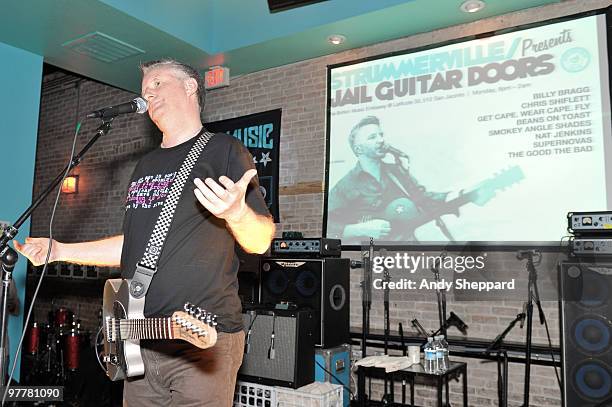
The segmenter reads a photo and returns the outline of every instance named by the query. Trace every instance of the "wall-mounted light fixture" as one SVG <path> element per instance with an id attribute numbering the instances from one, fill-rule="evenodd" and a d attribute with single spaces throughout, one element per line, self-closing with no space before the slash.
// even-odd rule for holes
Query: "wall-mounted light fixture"
<path id="1" fill-rule="evenodd" d="M 78 193 L 78 186 L 79 176 L 77 175 L 70 175 L 72 176 L 67 176 L 64 180 L 61 187 L 61 192 L 65 194 L 74 194 Z"/>

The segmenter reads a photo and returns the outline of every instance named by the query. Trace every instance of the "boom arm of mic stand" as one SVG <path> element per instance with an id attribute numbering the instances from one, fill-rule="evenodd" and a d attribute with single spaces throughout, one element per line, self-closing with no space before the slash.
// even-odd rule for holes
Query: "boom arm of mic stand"
<path id="1" fill-rule="evenodd" d="M 34 201 L 18 219 L 13 225 L 5 229 L 0 239 L 0 254 L 4 251 L 10 241 L 18 234 L 20 226 L 30 217 L 32 213 L 56 187 L 57 187 L 64 177 L 64 174 L 71 170 L 80 164 L 82 158 L 85 154 L 93 145 L 97 141 L 99 137 L 106 134 L 110 131 L 112 119 L 103 122 L 98 128 L 94 136 L 73 159 L 57 176 L 51 183 Z"/>
<path id="2" fill-rule="evenodd" d="M 417 319 L 416 318 L 411 321 L 412 326 L 425 338 L 426 338 L 430 335 L 427 332 Z"/>
<path id="3" fill-rule="evenodd" d="M 518 321 L 522 320 L 526 317 L 524 313 L 520 313 L 514 320 L 510 322 L 510 323 L 502 333 L 498 335 L 492 343 L 487 348 L 484 353 L 485 355 L 491 353 L 495 349 L 496 349 L 506 336 L 511 331 Z"/>

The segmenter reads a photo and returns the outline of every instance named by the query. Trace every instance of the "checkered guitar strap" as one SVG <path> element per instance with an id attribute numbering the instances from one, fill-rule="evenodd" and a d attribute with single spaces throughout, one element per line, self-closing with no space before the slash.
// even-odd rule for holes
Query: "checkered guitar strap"
<path id="1" fill-rule="evenodd" d="M 169 229 L 171 225 L 178 202 L 186 182 L 194 166 L 208 142 L 212 138 L 214 134 L 205 131 L 194 144 L 183 162 L 166 198 L 161 212 L 157 220 L 150 238 L 147 244 L 144 255 L 136 267 L 135 273 L 129 284 L 130 295 L 136 299 L 143 299 L 147 292 L 151 281 L 157 270 L 157 266 Z"/>

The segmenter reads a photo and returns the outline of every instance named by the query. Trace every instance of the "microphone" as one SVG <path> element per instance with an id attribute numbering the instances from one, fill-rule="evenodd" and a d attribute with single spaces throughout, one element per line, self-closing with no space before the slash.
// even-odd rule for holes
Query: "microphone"
<path id="1" fill-rule="evenodd" d="M 531 258 L 539 256 L 539 251 L 535 250 L 531 249 L 533 250 L 519 250 L 516 255 L 517 259 L 522 260 Z"/>
<path id="2" fill-rule="evenodd" d="M 467 333 L 468 325 L 463 322 L 460 317 L 458 317 L 455 313 L 451 311 L 450 313 L 450 317 L 448 318 L 447 323 L 450 326 L 454 326 L 464 335 L 468 334 Z"/>
<path id="3" fill-rule="evenodd" d="M 250 340 L 254 323 L 257 317 L 257 315 L 255 311 L 249 311 L 250 317 L 251 318 L 250 322 L 246 336 L 245 344 L 245 348 L 244 352 L 245 354 L 249 354 L 250 350 Z"/>
<path id="4" fill-rule="evenodd" d="M 521 313 L 516 316 L 519 318 L 520 318 L 520 328 L 522 329 L 524 325 L 525 317 L 526 319 L 526 315 L 525 313 Z"/>
<path id="5" fill-rule="evenodd" d="M 146 112 L 148 108 L 148 102 L 139 96 L 131 101 L 121 104 L 115 106 L 111 106 L 100 109 L 87 114 L 86 118 L 95 118 L 110 119 L 122 114 L 137 113 L 142 114 Z"/>
<path id="6" fill-rule="evenodd" d="M 268 350 L 268 359 L 275 359 L 275 321 L 276 317 L 274 312 L 272 312 L 273 323 L 272 324 L 272 330 L 271 337 L 270 346 Z"/>
<path id="7" fill-rule="evenodd" d="M 384 151 L 393 155 L 400 157 L 409 158 L 407 154 L 400 150 L 388 144 L 384 144 L 382 148 L 383 150 Z"/>

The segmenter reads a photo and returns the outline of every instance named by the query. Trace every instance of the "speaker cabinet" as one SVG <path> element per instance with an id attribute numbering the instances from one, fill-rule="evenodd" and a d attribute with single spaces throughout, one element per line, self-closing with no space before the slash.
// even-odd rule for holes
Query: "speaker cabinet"
<path id="1" fill-rule="evenodd" d="M 263 258 L 261 264 L 260 303 L 269 308 L 285 307 L 312 310 L 315 321 L 315 345 L 327 348 L 349 342 L 349 315 L 350 285 L 349 280 L 350 264 L 349 259 L 332 258 L 318 259 L 297 259 Z"/>
<path id="2" fill-rule="evenodd" d="M 612 405 L 612 350 L 611 346 L 612 328 L 612 302 L 610 298 L 612 291 L 612 263 L 599 264 L 591 263 L 567 262 L 560 265 L 560 298 L 561 336 L 564 407 L 588 407 Z"/>
<path id="3" fill-rule="evenodd" d="M 244 326 L 246 331 L 245 352 L 239 374 L 242 380 L 270 385 L 298 388 L 314 381 L 314 320 L 312 311 L 308 310 L 299 311 L 277 310 L 257 310 L 243 314 Z"/>

